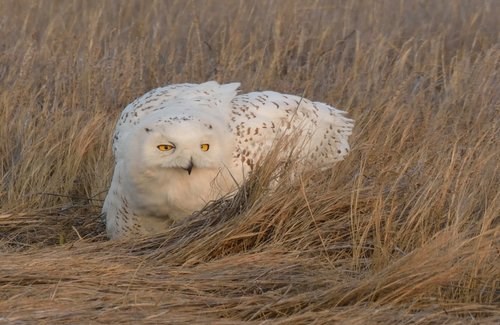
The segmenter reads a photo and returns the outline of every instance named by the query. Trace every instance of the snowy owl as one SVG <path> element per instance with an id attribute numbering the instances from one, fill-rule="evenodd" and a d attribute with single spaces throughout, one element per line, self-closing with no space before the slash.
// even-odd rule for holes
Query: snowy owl
<path id="1" fill-rule="evenodd" d="M 327 166 L 342 159 L 349 151 L 348 137 L 352 132 L 353 121 L 345 116 L 345 112 L 323 103 L 310 101 L 299 96 L 281 94 L 273 91 L 254 92 L 238 95 L 239 83 L 219 84 L 213 80 L 200 84 L 177 84 L 151 90 L 128 105 L 122 113 L 117 123 L 113 140 L 113 151 L 115 159 L 114 175 L 102 209 L 108 236 L 112 238 L 126 237 L 135 234 L 152 234 L 166 229 L 170 223 L 187 217 L 211 201 L 236 190 L 261 157 L 270 150 L 274 140 L 286 130 L 302 129 L 301 137 L 307 141 L 302 154 L 308 164 Z"/>

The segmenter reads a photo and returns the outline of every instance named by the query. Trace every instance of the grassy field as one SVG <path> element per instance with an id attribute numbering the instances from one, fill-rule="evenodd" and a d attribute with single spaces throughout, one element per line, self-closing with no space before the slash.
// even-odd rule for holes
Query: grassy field
<path id="1" fill-rule="evenodd" d="M 60 0 L 33 1 L 1 0 L 0 5 L 0 324 L 139 323 L 295 324 L 488 324 L 500 323 L 500 25 L 499 1 L 339 1 L 100 1 Z M 151 88 L 178 82 L 200 82 L 208 80 L 242 82 L 243 91 L 270 89 L 300 95 L 345 109 L 356 122 L 350 157 L 325 172 L 310 172 L 269 192 L 276 163 L 269 158 L 237 196 L 218 202 L 165 234 L 126 242 L 107 242 L 98 215 L 112 174 L 111 135 L 116 119 L 127 103 Z"/>

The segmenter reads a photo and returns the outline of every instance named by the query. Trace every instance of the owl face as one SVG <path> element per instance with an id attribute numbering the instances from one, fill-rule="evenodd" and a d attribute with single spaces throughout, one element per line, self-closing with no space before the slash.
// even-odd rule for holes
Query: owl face
<path id="1" fill-rule="evenodd" d="M 228 126 L 209 115 L 200 114 L 199 109 L 195 112 L 188 109 L 184 109 L 179 112 L 174 112 L 169 116 L 164 113 L 160 116 L 147 119 L 137 130 L 140 134 L 133 137 L 138 140 L 133 144 L 135 148 L 134 155 L 142 157 L 140 165 L 135 168 L 173 169 L 184 172 L 189 175 L 198 168 L 219 168 L 223 166 L 223 161 L 227 161 L 227 155 L 232 152 L 231 139 Z"/>

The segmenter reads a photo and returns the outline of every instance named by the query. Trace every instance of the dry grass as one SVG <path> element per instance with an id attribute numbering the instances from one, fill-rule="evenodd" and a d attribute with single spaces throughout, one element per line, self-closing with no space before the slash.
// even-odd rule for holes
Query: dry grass
<path id="1" fill-rule="evenodd" d="M 202 323 L 329 324 L 335 322 L 357 324 L 500 323 L 500 147 L 500 117 L 499 28 L 500 7 L 497 1 L 144 1 L 30 1 L 2 0 L 0 4 L 0 323 Z M 170 83 L 209 81 L 241 81 L 245 90 L 268 89 L 297 94 L 338 105 L 356 119 L 352 154 L 328 172 L 312 172 L 290 182 L 283 176 L 276 191 L 265 190 L 276 167 L 272 159 L 264 163 L 258 174 L 232 199 L 220 201 L 164 235 L 127 242 L 106 242 L 98 215 L 112 169 L 110 137 L 116 117 L 127 103 L 151 88 Z"/>

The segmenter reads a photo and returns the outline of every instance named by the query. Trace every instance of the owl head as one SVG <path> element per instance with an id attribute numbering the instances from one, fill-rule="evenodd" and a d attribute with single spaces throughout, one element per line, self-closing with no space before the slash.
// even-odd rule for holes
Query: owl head
<path id="1" fill-rule="evenodd" d="M 223 168 L 223 161 L 228 161 L 232 151 L 232 145 L 229 127 L 225 121 L 218 119 L 212 114 L 208 114 L 203 110 L 187 107 L 181 105 L 149 116 L 140 123 L 134 133 L 130 134 L 130 146 L 128 161 L 133 162 L 135 170 L 156 170 L 160 169 L 181 172 L 188 176 L 197 169 L 206 168 Z"/>

